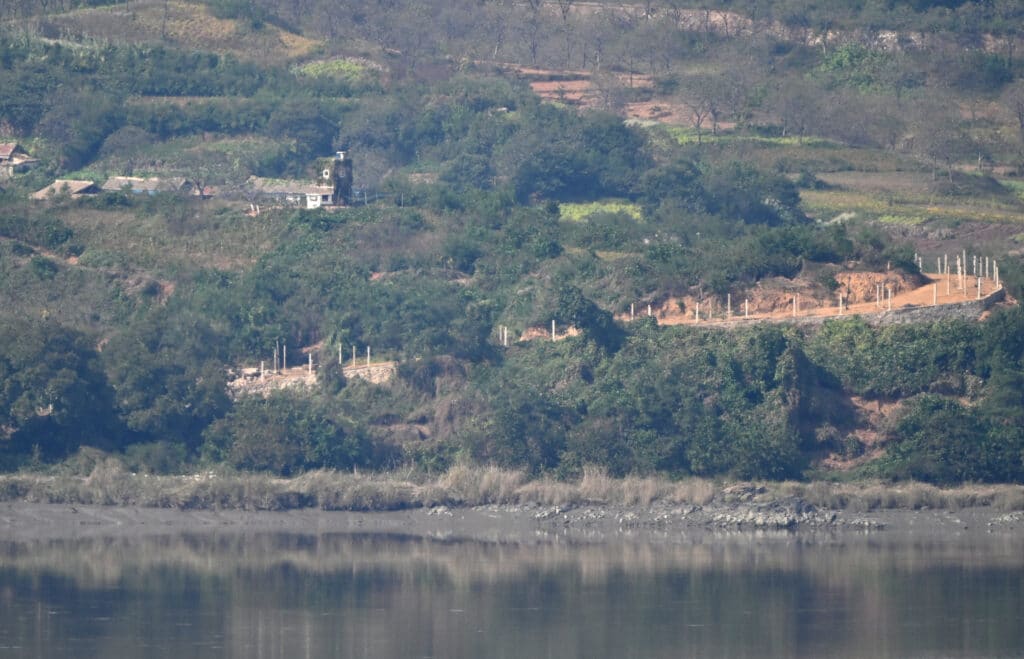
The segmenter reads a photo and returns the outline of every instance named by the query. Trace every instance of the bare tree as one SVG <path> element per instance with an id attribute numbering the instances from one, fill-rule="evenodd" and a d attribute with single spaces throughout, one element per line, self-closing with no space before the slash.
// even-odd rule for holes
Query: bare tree
<path id="1" fill-rule="evenodd" d="M 795 78 L 784 81 L 782 85 L 775 90 L 770 101 L 770 106 L 780 122 L 782 137 L 795 134 L 801 142 L 821 115 L 820 96 L 820 90 L 802 79 Z"/>
<path id="2" fill-rule="evenodd" d="M 676 54 L 675 45 L 678 39 L 678 29 L 671 25 L 666 20 L 646 22 L 638 28 L 636 35 L 638 42 L 642 45 L 648 71 L 651 75 L 655 75 L 659 69 L 667 71 L 671 65 L 673 58 Z"/>
<path id="3" fill-rule="evenodd" d="M 868 128 L 872 142 L 894 152 L 907 134 L 907 122 L 904 109 L 897 103 L 893 102 L 891 98 L 879 95 L 865 97 L 864 102 L 863 114 L 870 118 Z"/>
<path id="4" fill-rule="evenodd" d="M 570 21 L 572 10 L 575 0 L 557 0 L 557 3 L 561 20 L 561 26 L 560 30 L 563 36 L 564 44 L 565 66 L 570 68 L 571 64 L 573 46 L 575 39 L 575 31 Z"/>
<path id="5" fill-rule="evenodd" d="M 503 2 L 492 2 L 484 5 L 476 16 L 480 33 L 482 49 L 486 54 L 481 56 L 494 60 L 498 60 L 507 42 L 511 28 L 512 6 Z"/>
<path id="6" fill-rule="evenodd" d="M 529 4 L 520 11 L 517 23 L 517 31 L 523 44 L 526 48 L 528 59 L 531 65 L 537 66 L 539 53 L 544 37 L 546 22 L 541 15 L 540 8 L 540 0 L 530 0 Z"/>
<path id="7" fill-rule="evenodd" d="M 703 129 L 704 123 L 712 114 L 712 108 L 707 91 L 710 75 L 706 74 L 699 74 L 685 78 L 681 81 L 678 99 L 691 113 L 694 127 L 697 133 L 698 144 L 702 144 Z"/>
<path id="8" fill-rule="evenodd" d="M 605 10 L 595 15 L 589 16 L 587 22 L 582 26 L 581 33 L 583 37 L 580 43 L 581 50 L 582 68 L 590 68 L 596 71 L 601 70 L 609 49 L 609 44 L 613 40 L 616 30 L 610 19 L 612 15 L 610 11 Z"/>
<path id="9" fill-rule="evenodd" d="M 623 85 L 619 77 L 613 73 L 603 72 L 597 72 L 592 75 L 591 80 L 598 97 L 600 108 L 608 112 L 617 113 L 624 108 L 628 100 L 628 91 Z"/>
<path id="10" fill-rule="evenodd" d="M 701 142 L 701 128 L 706 120 L 710 119 L 712 134 L 717 136 L 722 118 L 736 115 L 739 108 L 743 105 L 745 88 L 741 83 L 736 73 L 728 70 L 720 74 L 701 73 L 682 79 L 680 86 L 680 100 L 692 112 L 698 135 L 698 142 Z"/>
<path id="11" fill-rule="evenodd" d="M 933 180 L 939 167 L 945 167 L 949 181 L 953 182 L 953 171 L 957 163 L 965 158 L 972 157 L 976 150 L 976 145 L 964 129 L 961 119 L 949 104 L 938 98 L 929 98 L 915 104 L 915 114 L 913 122 L 914 136 L 914 152 L 922 159 L 932 164 Z"/>
<path id="12" fill-rule="evenodd" d="M 1024 8 L 1018 0 L 993 0 L 992 5 L 996 21 L 995 32 L 1002 41 L 1006 55 L 1006 63 L 1008 68 L 1013 68 L 1017 42 L 1023 31 L 1021 26 L 1024 21 Z"/>
<path id="13" fill-rule="evenodd" d="M 1001 97 L 1002 104 L 1010 111 L 1017 123 L 1020 141 L 1024 144 L 1024 80 L 1017 80 L 1006 88 Z"/>

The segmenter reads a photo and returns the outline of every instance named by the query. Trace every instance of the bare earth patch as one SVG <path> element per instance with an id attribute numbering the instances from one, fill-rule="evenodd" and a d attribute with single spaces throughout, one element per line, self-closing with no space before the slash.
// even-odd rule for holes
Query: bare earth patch
<path id="1" fill-rule="evenodd" d="M 948 278 L 937 275 L 926 276 L 923 286 L 912 277 L 899 273 L 885 273 L 840 273 L 835 276 L 841 284 L 834 297 L 825 298 L 808 281 L 777 278 L 763 281 L 746 293 L 745 297 L 731 299 L 731 314 L 726 301 L 707 299 L 699 301 L 693 296 L 673 298 L 651 309 L 661 325 L 674 325 L 743 320 L 748 309 L 747 319 L 784 321 L 802 317 L 821 317 L 874 314 L 911 307 L 954 304 L 976 299 L 978 290 L 969 276 L 967 290 L 959 289 L 955 275 Z M 997 289 L 993 279 L 982 279 L 982 296 L 989 295 Z M 839 294 L 843 294 L 843 307 L 840 315 Z M 881 296 L 876 300 L 876 286 L 881 286 Z M 620 316 L 621 321 L 630 319 L 626 314 Z M 891 302 L 885 295 L 892 290 Z"/>

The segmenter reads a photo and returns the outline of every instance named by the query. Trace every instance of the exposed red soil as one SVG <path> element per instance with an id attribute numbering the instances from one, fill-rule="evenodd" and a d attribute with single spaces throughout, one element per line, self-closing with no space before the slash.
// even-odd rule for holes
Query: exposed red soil
<path id="1" fill-rule="evenodd" d="M 653 82 L 651 76 L 644 74 L 605 74 L 603 79 L 588 71 L 551 70 L 509 65 L 503 65 L 506 69 L 520 75 L 528 81 L 532 90 L 544 100 L 572 105 L 587 109 L 604 107 L 607 94 L 602 85 L 634 90 L 652 90 Z M 668 124 L 691 125 L 695 122 L 692 113 L 679 102 L 664 98 L 656 100 L 628 103 L 622 108 L 626 119 L 653 120 Z"/>
<path id="2" fill-rule="evenodd" d="M 761 281 L 742 298 L 726 299 L 705 298 L 699 301 L 695 295 L 669 298 L 658 304 L 637 303 L 633 311 L 617 315 L 616 319 L 624 323 L 649 314 L 655 317 L 660 325 L 715 324 L 753 320 L 770 320 L 782 322 L 796 318 L 817 317 L 831 317 L 873 314 L 910 307 L 923 307 L 960 303 L 978 298 L 977 278 L 967 276 L 965 290 L 960 288 L 957 276 L 928 275 L 914 276 L 901 273 L 843 272 L 834 276 L 840 284 L 834 297 L 822 298 L 819 288 L 806 280 L 777 278 Z M 551 339 L 550 327 L 532 327 L 526 329 L 517 340 Z M 993 278 L 982 278 L 981 297 L 999 290 Z M 557 328 L 555 341 L 580 334 L 578 328 Z M 1007 296 L 1004 304 L 1017 304 L 1016 300 Z M 842 310 L 838 303 L 842 294 Z"/>
<path id="3" fill-rule="evenodd" d="M 865 448 L 861 455 L 851 458 L 835 453 L 828 454 L 820 461 L 819 466 L 832 471 L 847 471 L 882 457 L 884 453 L 883 438 L 880 429 L 884 428 L 889 421 L 902 407 L 902 401 L 892 401 L 876 399 L 867 399 L 857 396 L 851 396 L 847 399 L 857 412 L 857 426 L 850 434 Z"/>
<path id="4" fill-rule="evenodd" d="M 520 341 L 530 341 L 540 339 L 552 340 L 550 327 L 545 328 L 539 327 L 532 327 L 526 329 L 517 340 Z M 574 327 L 562 328 L 556 327 L 554 340 L 562 340 L 566 338 L 580 336 L 580 331 Z"/>
<path id="5" fill-rule="evenodd" d="M 786 319 L 813 316 L 840 316 L 839 296 L 843 298 L 842 315 L 858 315 L 878 313 L 893 309 L 949 304 L 973 300 L 979 296 L 975 278 L 967 277 L 966 291 L 960 288 L 955 275 L 948 277 L 937 275 L 925 277 L 922 285 L 912 277 L 897 273 L 853 273 L 836 274 L 840 287 L 832 298 L 823 299 L 810 283 L 798 280 L 776 280 L 771 287 L 760 285 L 750 291 L 744 299 L 732 299 L 730 314 L 729 301 L 706 299 L 700 302 L 693 296 L 671 298 L 662 305 L 651 307 L 660 324 L 671 325 L 743 320 Z M 997 289 L 993 279 L 982 279 L 982 296 L 989 295 Z M 628 320 L 628 314 L 622 314 L 619 319 Z"/>

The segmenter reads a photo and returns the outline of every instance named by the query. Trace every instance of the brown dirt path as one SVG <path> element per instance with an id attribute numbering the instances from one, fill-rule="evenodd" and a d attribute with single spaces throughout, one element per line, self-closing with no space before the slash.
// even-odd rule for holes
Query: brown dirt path
<path id="1" fill-rule="evenodd" d="M 721 301 L 704 302 L 699 309 L 692 298 L 683 299 L 685 311 L 679 308 L 679 300 L 672 298 L 658 306 L 650 306 L 650 315 L 655 317 L 659 325 L 725 325 L 747 321 L 789 322 L 795 319 L 814 317 L 858 316 L 884 313 L 891 310 L 956 304 L 979 299 L 977 277 L 966 276 L 966 291 L 959 286 L 957 275 L 924 275 L 925 284 L 910 288 L 911 278 L 900 275 L 877 273 L 847 273 L 840 290 L 844 295 L 843 309 L 840 314 L 838 293 L 834 300 L 824 300 L 808 295 L 775 291 L 762 295 L 759 291 L 748 299 L 750 312 L 744 315 L 744 299 L 732 299 L 732 314 Z M 535 327 L 526 329 L 516 341 L 552 340 L 549 327 Z M 632 319 L 629 312 L 615 316 L 617 321 L 626 322 L 648 316 L 648 305 L 637 304 Z M 1001 289 L 992 278 L 981 278 L 981 297 L 985 297 Z M 559 327 L 554 340 L 561 340 L 580 334 L 576 327 Z M 881 298 L 876 302 L 872 297 L 876 281 L 884 287 Z M 893 293 L 890 301 L 883 292 L 889 286 Z M 794 297 L 798 304 L 795 315 L 792 308 Z M 1006 303 L 1017 304 L 1016 300 L 1007 296 Z"/>
<path id="2" fill-rule="evenodd" d="M 884 291 L 881 300 L 858 301 L 851 304 L 846 301 L 849 294 L 845 295 L 841 315 L 838 294 L 834 300 L 826 301 L 801 296 L 797 293 L 789 297 L 786 308 L 765 312 L 752 310 L 744 317 L 744 300 L 733 300 L 731 317 L 726 306 L 719 302 L 711 307 L 703 306 L 698 321 L 696 305 L 688 305 L 685 314 L 666 305 L 652 309 L 652 315 L 656 316 L 659 324 L 668 325 L 722 323 L 746 320 L 762 320 L 785 321 L 793 318 L 847 316 L 873 314 L 910 307 L 924 307 L 959 303 L 978 299 L 977 278 L 967 277 L 966 290 L 961 289 L 956 275 L 929 275 L 926 284 L 910 290 L 901 290 L 901 286 L 893 286 L 892 300 L 886 299 Z M 992 278 L 982 278 L 981 297 L 989 295 L 999 289 Z M 793 311 L 793 299 L 796 299 L 796 312 Z"/>

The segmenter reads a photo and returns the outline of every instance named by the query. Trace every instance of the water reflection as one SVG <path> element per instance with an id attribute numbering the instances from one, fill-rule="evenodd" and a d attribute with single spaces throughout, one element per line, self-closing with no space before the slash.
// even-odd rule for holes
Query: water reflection
<path id="1" fill-rule="evenodd" d="M 201 534 L 163 537 L 0 542 L 0 656 L 79 657 L 503 657 L 1012 657 L 1024 653 L 1024 562 L 1019 542 L 1011 538 L 968 537 L 947 541 L 890 540 L 885 537 L 835 539 L 794 536 L 698 536 L 673 543 L 481 543 L 367 535 Z"/>

